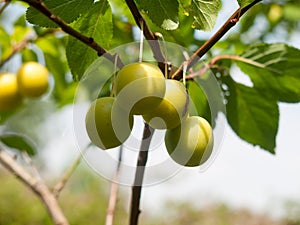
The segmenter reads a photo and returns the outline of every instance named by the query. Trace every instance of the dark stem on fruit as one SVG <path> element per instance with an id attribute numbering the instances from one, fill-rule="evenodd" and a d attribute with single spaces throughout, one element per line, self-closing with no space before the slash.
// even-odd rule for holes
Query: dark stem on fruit
<path id="1" fill-rule="evenodd" d="M 97 43 L 95 42 L 93 38 L 85 36 L 70 26 L 63 20 L 48 9 L 47 7 L 42 1 L 38 0 L 20 0 L 27 3 L 29 4 L 29 5 L 37 10 L 59 26 L 63 31 L 90 47 L 96 51 L 99 57 L 103 56 L 109 60 L 114 63 L 115 61 L 115 57 L 109 53 L 101 46 Z M 118 61 L 118 67 L 121 69 L 124 65 L 120 59 Z"/>
<path id="2" fill-rule="evenodd" d="M 137 25 L 143 32 L 146 39 L 152 50 L 154 57 L 158 63 L 158 65 L 162 72 L 164 72 L 165 68 L 165 58 L 162 53 L 158 39 L 158 37 L 151 31 L 142 15 L 137 7 L 137 6 L 133 0 L 125 0 L 125 1 L 133 16 Z"/>
<path id="3" fill-rule="evenodd" d="M 216 33 L 199 48 L 193 55 L 176 70 L 172 76 L 172 79 L 180 80 L 182 78 L 183 74 L 183 67 L 186 62 L 189 70 L 198 60 L 199 60 L 224 36 L 232 27 L 236 25 L 240 18 L 242 16 L 251 8 L 258 3 L 262 1 L 263 0 L 256 0 L 254 1 L 248 5 L 242 8 L 237 9 L 232 15 L 223 25 Z"/>
<path id="4" fill-rule="evenodd" d="M 130 218 L 130 225 L 137 225 L 138 223 L 138 218 L 141 211 L 140 208 L 140 202 L 142 187 L 145 168 L 147 162 L 148 156 L 148 152 L 152 138 L 154 133 L 154 129 L 147 124 L 145 123 L 143 134 L 143 138 L 142 141 L 138 158 L 136 171 L 134 183 L 132 189 L 131 208 L 130 213 L 131 211 Z"/>

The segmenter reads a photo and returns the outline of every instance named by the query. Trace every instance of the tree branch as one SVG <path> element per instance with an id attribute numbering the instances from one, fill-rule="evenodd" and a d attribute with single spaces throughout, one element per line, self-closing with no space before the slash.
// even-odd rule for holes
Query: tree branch
<path id="1" fill-rule="evenodd" d="M 56 199 L 45 184 L 40 180 L 38 180 L 35 178 L 16 162 L 14 158 L 10 156 L 6 151 L 0 150 L 0 163 L 8 170 L 24 183 L 27 186 L 38 195 L 45 205 L 55 225 L 69 225 L 69 224 L 60 207 Z"/>
<path id="2" fill-rule="evenodd" d="M 210 61 L 209 66 L 211 67 L 217 63 L 218 61 L 227 59 L 230 60 L 238 61 L 242 62 L 255 66 L 259 68 L 264 68 L 265 66 L 265 65 L 256 61 L 254 61 L 250 59 L 245 58 L 241 56 L 235 55 L 218 55 L 220 56 L 216 56 Z"/>
<path id="3" fill-rule="evenodd" d="M 55 197 L 58 198 L 60 193 L 65 186 L 67 182 L 68 181 L 75 170 L 80 163 L 82 158 L 82 155 L 80 154 L 73 163 L 67 170 L 65 173 L 59 181 L 54 187 L 52 192 Z"/>
<path id="4" fill-rule="evenodd" d="M 50 29 L 46 31 L 42 34 L 43 35 L 37 36 L 35 32 L 33 31 L 26 35 L 19 43 L 14 46 L 13 47 L 12 52 L 2 61 L 0 61 L 0 68 L 6 63 L 16 54 L 24 49 L 29 43 L 33 43 L 37 41 L 40 37 L 44 37 L 50 34 L 53 34 L 59 30 L 54 29 Z"/>
<path id="5" fill-rule="evenodd" d="M 19 52 L 24 48 L 26 47 L 28 43 L 36 39 L 36 37 L 33 33 L 32 31 L 31 33 L 30 33 L 24 37 L 24 39 L 18 43 L 18 44 L 13 47 L 12 51 L 7 57 L 7 58 L 2 61 L 0 61 L 0 67 L 1 67 L 12 58 L 15 54 Z"/>
<path id="6" fill-rule="evenodd" d="M 117 201 L 118 193 L 118 179 L 120 171 L 121 162 L 122 162 L 123 149 L 123 145 L 122 144 L 119 150 L 119 157 L 115 175 L 112 182 L 111 187 L 109 198 L 109 202 L 106 216 L 106 220 L 105 225 L 113 225 L 114 217 L 115 210 Z"/>
<path id="7" fill-rule="evenodd" d="M 236 25 L 242 15 L 243 15 L 251 8 L 258 3 L 262 1 L 263 0 L 255 0 L 250 4 L 242 8 L 237 9 L 232 15 L 223 25 L 216 33 L 199 48 L 187 61 L 188 69 L 190 68 L 200 59 L 221 39 L 232 27 Z M 182 77 L 183 68 L 184 62 L 174 73 L 172 76 L 172 79 L 180 80 Z"/>
<path id="8" fill-rule="evenodd" d="M 265 68 L 265 65 L 258 62 L 254 61 L 250 59 L 245 58 L 241 56 L 235 55 L 229 55 L 227 54 L 223 55 L 218 55 L 214 57 L 198 71 L 195 72 L 191 70 L 191 73 L 185 77 L 188 80 L 194 79 L 193 78 L 202 76 L 207 70 L 215 66 L 215 65 L 218 61 L 225 60 L 231 60 L 238 61 L 249 64 L 250 65 L 255 66 L 259 68 Z"/>
<path id="9" fill-rule="evenodd" d="M 158 40 L 158 37 L 151 31 L 142 15 L 141 14 L 133 0 L 125 0 L 125 1 L 133 16 L 138 27 L 143 31 L 144 35 L 150 46 L 152 50 L 154 57 L 158 63 L 159 68 L 163 71 L 165 71 L 165 58 L 162 53 Z"/>
<path id="10" fill-rule="evenodd" d="M 264 65 L 249 59 L 236 55 L 230 55 L 224 54 L 226 55 L 218 55 L 214 57 L 206 64 L 199 70 L 195 72 L 190 69 L 190 74 L 186 76 L 187 81 L 188 80 L 193 79 L 193 78 L 202 76 L 207 70 L 215 66 L 215 65 L 218 61 L 225 60 L 231 60 L 243 62 L 260 68 L 264 68 L 265 67 Z"/>
<path id="11" fill-rule="evenodd" d="M 23 151 L 22 154 L 24 160 L 28 165 L 29 166 L 30 166 L 32 173 L 34 176 L 38 181 L 42 180 L 39 172 L 32 161 L 32 160 L 26 151 Z"/>
<path id="12" fill-rule="evenodd" d="M 7 0 L 3 1 L 5 2 L 3 6 L 1 7 L 0 12 L 0 16 L 2 14 L 6 7 L 10 4 L 11 0 Z"/>
<path id="13" fill-rule="evenodd" d="M 138 218 L 141 211 L 140 210 L 140 202 L 142 187 L 145 168 L 147 162 L 148 156 L 148 152 L 150 145 L 152 137 L 153 137 L 154 129 L 147 124 L 145 123 L 143 134 L 143 137 L 138 158 L 136 171 L 134 183 L 132 189 L 131 208 L 130 213 L 131 211 L 130 218 L 130 225 L 137 225 L 138 223 Z"/>
<path id="14" fill-rule="evenodd" d="M 102 56 L 102 55 L 109 60 L 114 63 L 115 59 L 115 57 L 109 53 L 102 47 L 97 43 L 96 43 L 92 37 L 88 37 L 75 30 L 59 17 L 49 10 L 45 4 L 40 0 L 20 0 L 27 3 L 29 4 L 29 5 L 37 10 L 59 26 L 64 32 L 72 36 L 80 41 L 93 49 L 97 52 L 98 56 Z M 118 61 L 118 68 L 122 68 L 124 65 L 120 59 Z"/>

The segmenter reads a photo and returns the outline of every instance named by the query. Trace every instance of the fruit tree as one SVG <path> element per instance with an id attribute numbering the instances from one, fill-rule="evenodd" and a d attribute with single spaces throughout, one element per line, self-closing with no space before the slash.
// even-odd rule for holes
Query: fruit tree
<path id="1" fill-rule="evenodd" d="M 36 193 L 45 205 L 54 224 L 65 225 L 69 224 L 58 202 L 57 197 L 82 157 L 92 161 L 86 154 L 86 149 L 92 148 L 104 157 L 99 166 L 109 174 L 115 191 L 122 179 L 122 166 L 126 165 L 121 156 L 129 149 L 138 150 L 134 164 L 129 166 L 136 172 L 128 184 L 132 186 L 129 225 L 137 225 L 140 212 L 141 191 L 144 184 L 144 173 L 148 170 L 147 163 L 155 132 L 160 132 L 162 147 L 156 147 L 161 153 L 163 169 L 171 165 L 178 169 L 192 169 L 211 164 L 221 148 L 223 117 L 238 137 L 262 150 L 275 155 L 279 116 L 279 102 L 294 103 L 300 102 L 300 50 L 288 42 L 299 27 L 299 13 L 300 5 L 298 1 L 230 0 L 237 10 L 231 12 L 225 11 L 221 0 L 99 0 L 73 1 L 51 0 L 1 0 L 0 6 L 0 163 Z M 35 158 L 39 152 L 29 133 L 19 133 L 5 125 L 35 102 L 45 100 L 53 102 L 57 111 L 70 104 L 74 105 L 74 123 L 80 124 L 74 128 L 81 154 L 52 192 L 43 181 L 26 170 L 11 154 L 22 155 L 26 152 L 26 159 Z M 113 224 L 113 215 L 117 193 L 110 195 L 112 204 L 107 211 L 107 225 Z M 272 38 L 281 32 L 286 42 L 274 42 Z M 140 139 L 133 136 L 133 129 L 138 129 L 142 135 Z M 37 109 L 31 117 L 40 115 Z M 114 152 L 118 152 L 118 158 L 113 157 Z M 138 123 L 138 118 L 144 122 Z"/>

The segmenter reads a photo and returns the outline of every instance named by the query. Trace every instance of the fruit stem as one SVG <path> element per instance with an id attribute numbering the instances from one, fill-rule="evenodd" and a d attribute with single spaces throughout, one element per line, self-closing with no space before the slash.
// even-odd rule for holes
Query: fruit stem
<path id="1" fill-rule="evenodd" d="M 111 97 L 115 96 L 115 84 L 117 69 L 118 62 L 119 56 L 118 54 L 115 54 L 114 69 L 113 78 L 112 85 L 111 89 L 110 96 Z"/>
<path id="2" fill-rule="evenodd" d="M 188 66 L 186 61 L 185 63 L 184 61 L 183 68 L 183 84 L 186 88 L 186 78 L 187 66 Z"/>
<path id="3" fill-rule="evenodd" d="M 143 33 L 145 37 L 145 40 L 147 40 L 150 47 L 152 49 L 153 55 L 155 59 L 158 63 L 159 68 L 163 71 L 164 67 L 163 62 L 164 62 L 164 58 L 160 49 L 159 43 L 157 40 L 157 38 L 153 32 L 151 31 L 142 15 L 141 14 L 134 0 L 125 0 L 126 3 L 133 16 L 135 21 L 137 25 L 140 29 L 143 29 Z M 143 21 L 143 23 L 140 22 Z"/>
<path id="4" fill-rule="evenodd" d="M 162 40 L 163 49 L 164 59 L 164 74 L 166 79 L 168 79 L 168 63 L 167 48 L 165 40 L 162 34 L 158 32 L 157 32 L 154 34 Z"/>
<path id="5" fill-rule="evenodd" d="M 141 24 L 140 39 L 140 47 L 139 51 L 140 49 L 139 54 L 139 62 L 142 62 L 143 56 L 143 46 L 144 42 L 143 44 L 144 38 L 144 31 L 143 20 L 141 20 Z"/>

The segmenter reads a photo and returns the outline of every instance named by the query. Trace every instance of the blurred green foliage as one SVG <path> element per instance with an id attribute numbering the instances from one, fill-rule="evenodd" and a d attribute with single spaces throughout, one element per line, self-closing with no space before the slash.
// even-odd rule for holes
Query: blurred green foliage
<path id="1" fill-rule="evenodd" d="M 64 212 L 71 225 L 85 225 L 104 224 L 107 209 L 109 194 L 109 190 L 110 184 L 97 177 L 85 168 L 80 167 L 73 175 L 59 196 L 59 201 Z M 53 224 L 46 209 L 38 197 L 28 188 L 22 183 L 6 171 L 0 170 L 0 178 L 1 182 L 0 195 L 0 225 L 51 225 Z M 124 220 L 127 221 L 127 215 L 122 204 L 118 204 L 116 211 L 115 224 L 124 224 Z M 53 185 L 56 183 L 50 181 Z"/>
<path id="2" fill-rule="evenodd" d="M 293 201 L 288 201 L 284 206 L 286 219 L 276 220 L 264 214 L 255 214 L 248 210 L 244 209 L 233 209 L 223 204 L 216 204 L 208 205 L 200 209 L 192 204 L 187 202 L 169 202 L 165 203 L 164 208 L 159 214 L 151 215 L 148 210 L 144 211 L 140 217 L 140 225 L 208 225 L 300 225 L 300 204 Z M 107 210 L 110 183 L 103 180 L 89 171 L 84 166 L 80 166 L 75 172 L 59 196 L 59 201 L 64 212 L 71 225 L 86 225 L 105 224 L 105 218 Z M 1 185 L 0 192 L 0 225 L 52 225 L 51 220 L 43 204 L 31 190 L 26 187 L 17 179 L 7 172 L 1 169 L 0 174 Z M 122 225 L 128 223 L 128 219 L 126 195 L 130 195 L 130 189 L 121 189 L 115 214 L 115 225 Z M 53 186 L 56 182 L 49 181 Z"/>
<path id="3" fill-rule="evenodd" d="M 51 220 L 46 211 L 42 203 L 38 200 L 37 196 L 33 194 L 30 190 L 26 188 L 17 180 L 13 176 L 8 174 L 1 171 L 0 176 L 1 183 L 0 194 L 0 225 L 23 225 L 27 224 L 36 225 L 42 224 L 46 225 L 50 225 L 52 224 Z"/>

